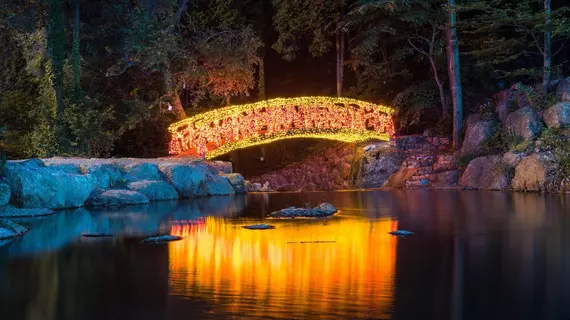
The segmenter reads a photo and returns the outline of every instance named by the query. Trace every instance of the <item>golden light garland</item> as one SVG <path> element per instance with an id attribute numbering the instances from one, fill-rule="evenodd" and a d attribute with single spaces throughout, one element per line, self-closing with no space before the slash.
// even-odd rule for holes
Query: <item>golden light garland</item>
<path id="1" fill-rule="evenodd" d="M 388 107 L 348 98 L 318 97 L 303 97 L 299 98 L 280 98 L 249 104 L 226 107 L 202 113 L 172 124 L 169 128 L 172 138 L 170 144 L 170 154 L 177 154 L 193 152 L 204 155 L 208 160 L 234 150 L 268 143 L 279 140 L 297 138 L 315 138 L 353 142 L 358 142 L 376 139 L 381 140 L 389 140 L 394 133 L 394 124 L 391 116 L 395 110 Z"/>

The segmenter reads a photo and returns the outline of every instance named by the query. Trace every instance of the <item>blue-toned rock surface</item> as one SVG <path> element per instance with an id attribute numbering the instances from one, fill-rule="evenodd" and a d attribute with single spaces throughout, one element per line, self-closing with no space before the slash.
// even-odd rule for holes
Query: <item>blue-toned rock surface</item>
<path id="1" fill-rule="evenodd" d="M 208 194 L 203 184 L 207 177 L 207 171 L 202 167 L 189 164 L 166 163 L 159 166 L 160 170 L 165 174 L 169 181 L 177 190 L 181 198 L 191 198 L 205 196 Z"/>
<path id="2" fill-rule="evenodd" d="M 234 189 L 227 178 L 217 175 L 209 175 L 204 182 L 203 185 L 205 191 L 208 196 L 215 196 L 230 195 L 235 193 Z"/>
<path id="3" fill-rule="evenodd" d="M 93 195 L 88 201 L 88 205 L 97 207 L 98 206 L 124 206 L 128 205 L 149 204 L 149 199 L 142 194 L 138 192 L 129 190 L 109 190 Z"/>
<path id="4" fill-rule="evenodd" d="M 0 240 L 10 239 L 13 238 L 21 236 L 28 232 L 29 230 L 27 227 L 20 225 L 9 220 L 1 219 L 0 220 Z"/>
<path id="5" fill-rule="evenodd" d="M 0 207 L 4 206 L 8 204 L 11 196 L 11 189 L 9 185 L 1 181 L 0 182 Z"/>
<path id="6" fill-rule="evenodd" d="M 124 167 L 125 172 L 134 178 L 138 180 L 162 180 L 162 175 L 157 165 L 153 163 L 136 163 L 130 164 Z"/>
<path id="7" fill-rule="evenodd" d="M 174 187 L 165 181 L 158 181 L 142 180 L 129 183 L 127 187 L 129 190 L 136 191 L 142 194 L 147 197 L 149 201 L 155 201 L 174 200 L 179 198 L 178 193 Z"/>
<path id="8" fill-rule="evenodd" d="M 240 174 L 236 173 L 231 173 L 233 174 L 224 174 L 224 177 L 226 177 L 230 183 L 236 193 L 246 193 L 247 191 L 245 185 L 245 181 L 244 177 Z"/>
<path id="9" fill-rule="evenodd" d="M 83 165 L 82 168 L 83 172 L 95 176 L 97 183 L 97 187 L 103 189 L 107 189 L 120 183 L 124 180 L 122 174 L 118 168 L 111 164 L 96 164 L 94 165 Z"/>
<path id="10" fill-rule="evenodd" d="M 150 237 L 143 240 L 142 239 L 142 243 L 160 243 L 176 241 L 182 240 L 183 238 L 179 236 L 169 235 L 163 235 L 165 236 Z"/>

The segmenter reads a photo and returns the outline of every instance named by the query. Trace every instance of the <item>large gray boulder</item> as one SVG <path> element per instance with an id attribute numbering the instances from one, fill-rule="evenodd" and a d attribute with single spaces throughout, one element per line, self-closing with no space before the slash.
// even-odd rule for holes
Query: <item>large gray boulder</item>
<path id="1" fill-rule="evenodd" d="M 460 179 L 460 185 L 469 188 L 477 189 L 500 190 L 508 189 L 512 176 L 512 167 L 502 161 L 500 156 L 494 155 L 496 156 L 486 156 L 473 159 L 468 165 Z"/>
<path id="2" fill-rule="evenodd" d="M 568 78 L 560 81 L 557 87 L 557 97 L 563 101 L 570 102 L 570 78 Z"/>
<path id="3" fill-rule="evenodd" d="M 10 186 L 2 181 L 0 181 L 0 207 L 4 206 L 8 204 L 11 196 L 11 190 Z"/>
<path id="4" fill-rule="evenodd" d="M 366 152 L 362 160 L 361 173 L 356 185 L 366 188 L 372 188 L 381 187 L 384 185 L 391 175 L 398 171 L 402 162 L 402 158 L 395 152 Z"/>
<path id="5" fill-rule="evenodd" d="M 562 128 L 570 126 L 570 102 L 560 102 L 549 108 L 544 111 L 543 117 L 544 121 L 548 127 L 555 128 Z"/>
<path id="6" fill-rule="evenodd" d="M 461 148 L 461 154 L 466 155 L 479 155 L 483 150 L 483 145 L 487 139 L 495 133 L 497 129 L 497 123 L 491 120 L 489 121 L 480 121 L 473 124 L 468 127 L 466 133 L 465 138 L 463 144 Z"/>
<path id="7" fill-rule="evenodd" d="M 93 194 L 91 198 L 88 200 L 87 204 L 94 207 L 101 206 L 109 207 L 110 206 L 124 206 L 128 205 L 149 204 L 149 199 L 142 194 L 138 192 L 129 190 L 123 190 L 117 189 L 115 190 L 109 190 L 98 193 Z"/>
<path id="8" fill-rule="evenodd" d="M 186 164 L 170 163 L 167 163 L 159 165 L 161 172 L 165 174 L 169 181 L 177 190 L 181 198 L 192 198 L 205 196 L 209 194 L 205 188 L 204 184 L 209 174 L 207 170 L 201 165 Z"/>
<path id="9" fill-rule="evenodd" d="M 236 173 L 233 173 L 229 174 L 225 174 L 222 176 L 226 177 L 232 186 L 235 192 L 239 194 L 248 192 L 247 191 L 245 185 L 245 181 L 243 176 L 240 174 Z"/>
<path id="10" fill-rule="evenodd" d="M 124 167 L 125 172 L 135 179 L 140 180 L 161 180 L 162 176 L 159 169 L 157 165 L 153 163 L 148 163 L 139 163 L 129 164 Z"/>
<path id="11" fill-rule="evenodd" d="M 123 182 L 123 178 L 122 174 L 118 168 L 111 164 L 95 164 L 93 165 L 86 165 L 82 166 L 83 172 L 95 176 L 97 180 L 97 186 L 102 189 L 107 189 L 120 183 Z"/>
<path id="12" fill-rule="evenodd" d="M 158 201 L 173 200 L 178 199 L 179 196 L 175 188 L 166 181 L 160 181 L 142 180 L 129 183 L 127 187 L 129 190 L 138 192 L 142 194 L 147 197 L 151 201 Z"/>
<path id="13" fill-rule="evenodd" d="M 531 155 L 522 159 L 516 167 L 515 174 L 512 183 L 512 188 L 517 191 L 558 191 L 562 177 L 560 177 L 559 167 L 555 158 L 550 152 L 544 152 Z"/>
<path id="14" fill-rule="evenodd" d="M 513 112 L 508 115 L 506 119 L 504 124 L 503 129 L 506 133 L 513 133 L 521 137 L 525 140 L 530 140 L 535 138 L 543 129 L 543 125 L 538 115 L 534 109 L 530 107 L 524 107 Z"/>
<path id="15" fill-rule="evenodd" d="M 217 175 L 209 175 L 203 183 L 203 187 L 206 192 L 207 196 L 218 196 L 235 194 L 235 191 L 229 180 L 225 177 Z"/>
<path id="16" fill-rule="evenodd" d="M 28 160 L 30 161 L 16 162 L 9 162 L 6 167 L 4 172 L 5 176 L 5 181 L 10 185 L 12 194 L 11 201 L 15 206 L 26 208 L 39 208 L 60 209 L 81 207 L 88 198 L 96 186 L 96 178 L 91 175 L 83 175 L 71 174 L 55 169 L 47 167 L 38 159 Z"/>

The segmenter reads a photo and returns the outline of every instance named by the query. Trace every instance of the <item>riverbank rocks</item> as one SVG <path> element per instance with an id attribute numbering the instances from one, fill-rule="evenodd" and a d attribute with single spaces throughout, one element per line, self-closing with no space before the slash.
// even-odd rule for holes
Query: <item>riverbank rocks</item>
<path id="1" fill-rule="evenodd" d="M 246 193 L 247 191 L 245 185 L 245 181 L 244 177 L 240 174 L 236 173 L 232 173 L 228 174 L 224 174 L 223 176 L 228 179 L 235 192 L 235 193 L 239 194 Z"/>
<path id="2" fill-rule="evenodd" d="M 511 181 L 513 168 L 508 164 L 501 161 L 501 156 L 496 155 L 494 156 L 486 156 L 473 159 L 468 165 L 460 179 L 459 184 L 467 188 L 476 189 L 499 190 L 507 189 Z"/>
<path id="3" fill-rule="evenodd" d="M 97 164 L 93 165 L 83 165 L 82 168 L 83 173 L 90 174 L 96 178 L 97 182 L 97 187 L 103 189 L 107 189 L 118 184 L 119 183 L 123 182 L 123 178 L 122 174 L 118 168 L 113 165 L 109 164 Z"/>
<path id="4" fill-rule="evenodd" d="M 548 127 L 555 128 L 562 128 L 570 126 L 570 102 L 560 102 L 549 108 L 544 111 L 543 117 L 544 121 Z"/>
<path id="5" fill-rule="evenodd" d="M 505 120 L 504 124 L 503 129 L 506 133 L 513 133 L 527 141 L 534 138 L 542 131 L 543 127 L 542 123 L 538 115 L 535 110 L 531 107 L 524 107 L 509 114 Z"/>
<path id="6" fill-rule="evenodd" d="M 39 208 L 60 209 L 81 207 L 89 197 L 91 193 L 95 188 L 97 182 L 95 177 L 91 175 L 83 175 L 71 174 L 52 168 L 46 167 L 40 159 L 17 162 L 9 162 L 4 170 L 5 180 L 11 187 L 12 194 L 11 199 L 11 203 L 18 207 L 27 208 Z"/>
<path id="7" fill-rule="evenodd" d="M 29 228 L 26 227 L 5 219 L 0 219 L 0 240 L 3 240 L 15 238 L 23 235 L 29 231 Z"/>
<path id="8" fill-rule="evenodd" d="M 559 188 L 561 179 L 559 175 L 559 168 L 553 155 L 549 152 L 545 152 L 531 155 L 522 159 L 516 167 L 515 174 L 511 186 L 514 191 L 537 191 L 542 192 L 551 191 L 555 191 Z"/>
<path id="9" fill-rule="evenodd" d="M 180 198 L 175 188 L 167 182 L 163 181 L 140 180 L 140 181 L 131 182 L 126 186 L 129 190 L 138 192 L 142 194 L 150 201 L 157 201 L 174 200 Z"/>
<path id="10" fill-rule="evenodd" d="M 149 199 L 142 194 L 138 192 L 129 190 L 121 190 L 109 190 L 94 194 L 89 200 L 88 203 L 89 206 L 97 207 L 102 206 L 106 207 L 121 206 L 144 204 L 149 204 Z"/>
<path id="11" fill-rule="evenodd" d="M 139 180 L 148 180 L 153 181 L 162 179 L 161 173 L 157 165 L 153 163 L 136 163 L 132 164 L 129 164 L 124 167 L 124 171 L 127 173 L 126 178 L 128 180 Z"/>
<path id="12" fill-rule="evenodd" d="M 467 129 L 466 134 L 461 150 L 461 155 L 479 155 L 483 150 L 483 146 L 486 141 L 497 131 L 498 127 L 496 121 L 479 121 L 471 125 Z"/>
<path id="13" fill-rule="evenodd" d="M 275 218 L 299 218 L 326 217 L 334 215 L 338 210 L 334 206 L 329 203 L 324 202 L 317 207 L 311 209 L 301 208 L 292 207 L 283 209 L 272 213 L 268 216 Z"/>
<path id="14" fill-rule="evenodd" d="M 203 183 L 207 177 L 207 171 L 201 166 L 197 166 L 186 164 L 168 163 L 166 164 L 159 165 L 160 170 L 165 174 L 169 181 L 177 190 L 181 198 L 190 198 L 206 196 L 207 192 L 204 188 Z"/>
<path id="15" fill-rule="evenodd" d="M 1 181 L 0 182 L 0 207 L 4 206 L 8 204 L 11 196 L 11 189 L 9 185 Z"/>

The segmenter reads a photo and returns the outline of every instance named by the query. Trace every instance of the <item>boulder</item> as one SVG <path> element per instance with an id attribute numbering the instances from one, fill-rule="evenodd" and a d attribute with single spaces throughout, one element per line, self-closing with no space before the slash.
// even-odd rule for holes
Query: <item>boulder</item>
<path id="1" fill-rule="evenodd" d="M 0 219 L 0 240 L 3 240 L 15 238 L 23 235 L 29 231 L 29 228 L 26 227 L 5 219 Z"/>
<path id="2" fill-rule="evenodd" d="M 97 164 L 93 165 L 82 165 L 82 172 L 90 174 L 96 177 L 97 182 L 97 186 L 102 189 L 107 189 L 118 184 L 123 182 L 123 178 L 122 174 L 118 168 L 113 165 L 109 164 Z"/>
<path id="3" fill-rule="evenodd" d="M 139 181 L 132 182 L 127 185 L 127 187 L 129 190 L 138 192 L 142 194 L 150 201 L 158 201 L 173 200 L 178 199 L 179 196 L 175 188 L 166 181 L 161 181 L 141 180 Z"/>
<path id="4" fill-rule="evenodd" d="M 1 181 L 0 182 L 0 207 L 4 206 L 8 204 L 11 196 L 11 189 L 9 185 Z"/>
<path id="5" fill-rule="evenodd" d="M 4 172 L 5 180 L 11 187 L 12 194 L 11 199 L 12 204 L 24 208 L 39 208 L 60 209 L 81 207 L 89 197 L 96 186 L 96 178 L 91 175 L 83 175 L 71 174 L 55 169 L 47 167 L 37 159 L 28 161 L 8 163 Z"/>
<path id="6" fill-rule="evenodd" d="M 491 137 L 495 133 L 497 129 L 497 122 L 490 120 L 492 121 L 480 121 L 473 124 L 468 127 L 466 133 L 464 141 L 461 150 L 461 155 L 479 155 L 483 150 L 483 145 L 487 139 Z"/>
<path id="7" fill-rule="evenodd" d="M 204 183 L 207 178 L 208 172 L 201 166 L 189 164 L 166 163 L 159 165 L 160 170 L 166 176 L 169 181 L 177 190 L 181 198 L 194 198 L 208 195 L 207 191 L 204 187 Z"/>
<path id="8" fill-rule="evenodd" d="M 55 163 L 53 164 L 45 164 L 49 167 L 58 170 L 68 173 L 75 174 L 81 174 L 83 173 L 81 169 L 80 165 L 72 163 L 63 163 L 59 164 Z"/>
<path id="9" fill-rule="evenodd" d="M 230 174 L 233 173 L 233 166 L 231 162 L 223 161 L 213 161 L 208 163 L 208 165 L 209 165 L 215 169 L 216 171 L 221 172 L 226 174 Z"/>
<path id="10" fill-rule="evenodd" d="M 183 238 L 179 236 L 171 235 L 162 235 L 164 236 L 150 237 L 145 239 L 140 242 L 143 243 L 164 243 L 169 242 L 182 240 Z"/>
<path id="11" fill-rule="evenodd" d="M 530 140 L 536 137 L 543 129 L 543 125 L 538 115 L 534 109 L 530 107 L 524 107 L 513 112 L 508 115 L 505 121 L 503 128 L 507 133 L 511 132 L 521 137 L 525 140 Z"/>
<path id="12" fill-rule="evenodd" d="M 227 178 L 222 176 L 216 175 L 208 175 L 206 179 L 203 183 L 203 188 L 206 192 L 206 195 L 211 196 L 218 196 L 236 194 L 234 189 Z"/>
<path id="13" fill-rule="evenodd" d="M 459 179 L 460 174 L 459 170 L 451 170 L 449 171 L 445 171 L 437 174 L 437 180 L 439 185 L 453 185 L 457 183 Z"/>
<path id="14" fill-rule="evenodd" d="M 247 191 L 248 192 L 270 192 L 271 190 L 270 185 L 269 187 L 269 182 L 265 182 L 264 186 L 259 183 L 253 183 L 245 179 L 244 184 Z"/>
<path id="15" fill-rule="evenodd" d="M 502 158 L 502 162 L 503 162 L 514 168 L 517 166 L 520 161 L 524 158 L 525 154 L 526 153 L 516 152 L 508 152 L 504 154 Z"/>
<path id="16" fill-rule="evenodd" d="M 334 215 L 338 211 L 335 207 L 328 203 L 324 203 L 316 207 L 311 209 L 291 207 L 280 210 L 274 212 L 269 215 L 274 218 L 294 218 L 305 217 L 309 218 L 314 217 L 325 217 Z"/>
<path id="17" fill-rule="evenodd" d="M 132 163 L 134 164 L 129 164 L 124 167 L 124 171 L 132 178 L 129 180 L 162 180 L 162 175 L 157 165 L 153 163 Z"/>
<path id="18" fill-rule="evenodd" d="M 374 188 L 383 186 L 392 174 L 398 171 L 402 162 L 402 160 L 398 154 L 394 152 L 369 152 L 362 158 L 361 173 L 357 182 L 357 185 L 365 188 Z"/>
<path id="19" fill-rule="evenodd" d="M 570 102 L 570 78 L 568 78 L 560 81 L 557 87 L 557 92 L 556 90 L 557 96 L 558 98 L 563 101 Z"/>
<path id="20" fill-rule="evenodd" d="M 555 128 L 562 128 L 570 126 L 570 102 L 560 102 L 549 108 L 544 111 L 543 117 L 544 121 L 548 127 Z"/>
<path id="21" fill-rule="evenodd" d="M 235 173 L 232 173 L 228 174 L 224 174 L 223 176 L 228 179 L 231 185 L 234 189 L 235 193 L 241 194 L 242 193 L 246 193 L 247 191 L 245 186 L 245 182 L 244 178 L 241 174 Z"/>
<path id="22" fill-rule="evenodd" d="M 455 156 L 453 155 L 438 155 L 436 161 L 433 166 L 433 171 L 437 172 L 441 172 L 454 170 L 457 169 L 457 160 Z"/>
<path id="23" fill-rule="evenodd" d="M 142 194 L 138 192 L 129 190 L 122 190 L 118 189 L 116 190 L 109 190 L 94 194 L 88 201 L 87 205 L 94 206 L 122 206 L 129 205 L 148 204 L 150 200 Z"/>
<path id="24" fill-rule="evenodd" d="M 516 167 L 515 174 L 512 183 L 512 188 L 517 191 L 556 191 L 559 187 L 562 179 L 559 175 L 559 167 L 553 155 L 549 152 L 544 152 L 542 153 L 533 154 L 522 159 Z"/>
<path id="25" fill-rule="evenodd" d="M 55 213 L 53 210 L 41 208 L 17 208 L 13 206 L 10 205 L 0 208 L 0 218 L 12 218 L 33 217 L 44 216 L 48 215 L 52 215 Z"/>
<path id="26" fill-rule="evenodd" d="M 469 188 L 478 189 L 501 190 L 507 189 L 512 177 L 512 167 L 502 162 L 500 156 L 494 155 L 496 156 L 486 156 L 473 159 L 468 165 L 460 179 L 460 185 Z"/>

